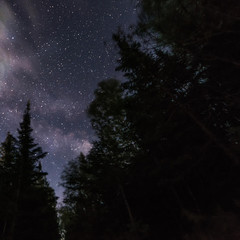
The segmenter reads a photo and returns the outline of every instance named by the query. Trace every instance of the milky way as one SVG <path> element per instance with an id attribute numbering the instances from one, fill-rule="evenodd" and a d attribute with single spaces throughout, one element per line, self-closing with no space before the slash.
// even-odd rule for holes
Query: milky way
<path id="1" fill-rule="evenodd" d="M 34 130 L 34 136 L 43 149 L 49 153 L 43 161 L 43 168 L 49 173 L 48 178 L 60 198 L 63 190 L 59 187 L 60 175 L 64 165 L 71 159 L 77 156 L 81 151 L 86 154 L 90 149 L 94 135 L 86 115 L 86 108 L 93 99 L 93 93 L 99 81 L 108 78 L 121 78 L 120 74 L 115 72 L 117 54 L 111 39 L 112 33 L 116 32 L 119 25 L 126 30 L 130 24 L 134 23 L 137 14 L 135 7 L 136 2 L 131 0 L 57 0 L 46 1 L 34 0 L 0 1 L 0 120 L 0 141 L 4 140 L 8 131 L 15 135 L 25 107 L 27 100 L 31 100 L 32 110 L 32 126 Z"/>

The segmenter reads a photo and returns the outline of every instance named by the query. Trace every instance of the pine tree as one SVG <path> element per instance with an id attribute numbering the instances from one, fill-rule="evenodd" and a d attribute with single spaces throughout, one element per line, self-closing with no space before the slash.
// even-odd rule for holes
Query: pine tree
<path id="1" fill-rule="evenodd" d="M 144 154 L 135 160 L 135 182 L 131 183 L 143 191 L 135 194 L 136 198 L 141 200 L 136 211 L 138 217 L 150 225 L 152 234 L 151 239 L 158 239 L 160 234 L 166 239 L 177 238 L 184 235 L 184 231 L 190 231 L 191 221 L 199 222 L 206 216 L 211 215 L 217 207 L 234 211 L 238 208 L 234 202 L 240 197 L 237 185 L 240 180 L 238 175 L 239 167 L 239 144 L 236 133 L 239 126 L 239 104 L 232 104 L 239 102 L 239 85 L 237 81 L 239 74 L 238 58 L 239 46 L 239 21 L 236 15 L 240 12 L 233 9 L 233 2 L 219 1 L 164 1 L 141 1 L 145 18 L 142 19 L 141 34 L 127 36 L 121 33 L 114 36 L 119 48 L 120 57 L 118 70 L 124 71 L 127 80 L 124 84 L 129 100 L 129 104 L 126 108 L 127 116 L 139 136 Z M 227 12 L 234 14 L 232 18 L 223 10 L 225 5 Z M 213 16 L 209 10 L 210 4 L 214 8 Z M 158 227 L 153 215 L 158 218 Z M 156 199 L 155 203 L 148 200 Z M 235 138 L 231 135 L 235 131 Z"/>
<path id="2" fill-rule="evenodd" d="M 40 160 L 44 158 L 47 154 L 47 153 L 42 151 L 42 148 L 38 146 L 39 145 L 34 142 L 34 138 L 32 137 L 32 133 L 33 129 L 31 127 L 30 104 L 28 101 L 27 106 L 23 117 L 23 121 L 20 123 L 20 127 L 18 130 L 18 135 L 19 153 L 18 160 L 20 188 L 22 187 L 22 185 L 29 187 L 36 184 L 41 180 L 42 176 L 46 175 L 45 173 L 41 172 L 39 168 L 40 164 Z"/>
<path id="3" fill-rule="evenodd" d="M 46 179 L 47 173 L 42 171 L 41 162 L 40 160 L 45 157 L 47 153 L 43 152 L 41 147 L 35 143 L 35 140 L 32 135 L 30 108 L 30 102 L 28 102 L 23 116 L 23 120 L 20 124 L 20 128 L 18 130 L 18 135 L 17 139 L 13 138 L 9 133 L 1 148 L 1 169 L 3 172 L 4 181 L 1 185 L 1 193 L 3 193 L 3 204 L 5 204 L 4 216 L 1 220 L 2 227 L 1 228 L 4 238 L 8 240 L 30 240 L 34 239 L 57 240 L 60 238 L 58 230 L 58 224 L 56 210 L 56 198 L 53 190 L 49 185 Z"/>
<path id="4" fill-rule="evenodd" d="M 89 165 L 85 157 L 82 152 L 78 157 L 68 162 L 61 176 L 62 182 L 61 183 L 64 188 L 64 205 L 60 211 L 62 226 L 65 232 L 64 235 L 66 240 L 70 240 L 77 239 L 81 237 L 81 239 L 87 239 L 91 236 L 96 236 L 96 229 L 92 228 L 93 217 L 96 216 L 96 196 L 92 190 L 91 186 L 92 176 L 88 169 Z"/>
<path id="5" fill-rule="evenodd" d="M 23 116 L 23 120 L 20 124 L 20 128 L 18 130 L 18 152 L 17 165 L 19 174 L 18 175 L 18 180 L 17 195 L 16 197 L 18 205 L 16 223 L 14 230 L 14 239 L 59 239 L 56 211 L 56 199 L 53 191 L 49 186 L 45 178 L 47 173 L 42 171 L 40 160 L 45 157 L 47 153 L 43 152 L 41 147 L 36 143 L 32 135 L 30 108 L 30 102 L 28 102 Z"/>
<path id="6" fill-rule="evenodd" d="M 79 158 L 70 161 L 68 165 L 63 172 L 62 179 L 62 183 L 65 189 L 65 194 L 64 201 L 65 205 L 62 209 L 64 222 L 66 222 L 66 239 L 74 239 L 78 237 L 84 239 L 91 236 L 93 239 L 97 237 L 107 239 L 107 236 L 114 238 L 117 234 L 123 235 L 130 229 L 134 230 L 135 221 L 131 209 L 131 205 L 128 199 L 128 171 L 133 157 L 139 150 L 133 129 L 130 128 L 129 123 L 126 118 L 126 113 L 124 108 L 125 102 L 123 95 L 123 90 L 119 81 L 113 79 L 109 79 L 99 83 L 98 87 L 95 92 L 95 98 L 88 108 L 88 113 L 93 127 L 96 132 L 97 138 L 90 152 L 86 158 L 81 154 Z"/>
<path id="7" fill-rule="evenodd" d="M 103 230 L 98 232 L 102 239 L 132 239 L 125 234 L 130 219 L 141 226 L 140 239 L 188 239 L 202 231 L 205 238 L 214 239 L 216 226 L 226 226 L 222 220 L 228 215 L 229 219 L 234 219 L 238 222 L 239 201 L 240 197 L 239 188 L 240 181 L 239 174 L 239 74 L 239 1 L 219 1 L 141 0 L 140 4 L 142 8 L 142 15 L 135 32 L 128 35 L 120 32 L 114 36 L 120 54 L 118 70 L 122 71 L 127 80 L 121 85 L 113 80 L 101 82 L 95 92 L 95 99 L 90 105 L 88 112 L 97 137 L 90 152 L 86 157 L 88 165 L 75 175 L 74 166 L 68 173 L 69 180 L 74 175 L 67 189 L 72 189 L 78 184 L 83 197 L 77 198 L 69 197 L 73 204 L 81 206 L 86 195 L 94 208 L 94 214 L 85 219 L 88 230 L 99 224 Z M 233 234 L 223 238 L 235 239 Z M 126 206 L 131 217 L 126 216 Z M 77 239 L 80 235 L 76 234 L 72 239 Z M 229 231 L 227 226 L 222 233 Z M 76 176 L 84 177 L 79 180 Z M 72 220 L 68 219 L 71 225 Z M 117 233 L 118 237 L 112 233 Z"/>
<path id="8" fill-rule="evenodd" d="M 15 218 L 16 212 L 15 213 L 16 205 L 15 198 L 16 194 L 17 176 L 16 162 L 17 154 L 17 145 L 16 147 L 17 142 L 15 138 L 9 133 L 8 133 L 5 141 L 1 144 L 0 153 L 1 156 L 0 161 L 0 203 L 1 207 L 0 212 L 0 225 L 1 239 L 7 239 L 10 233 L 14 218 Z"/>
<path id="9" fill-rule="evenodd" d="M 239 83 L 238 78 L 240 70 L 240 60 L 239 56 L 240 50 L 239 42 L 240 38 L 240 24 L 239 20 L 240 14 L 240 4 L 238 0 L 222 1 L 183 1 L 173 0 L 169 1 L 163 0 L 158 1 L 152 0 L 143 0 L 141 3 L 142 14 L 139 22 L 138 29 L 142 36 L 151 35 L 156 36 L 152 41 L 159 46 L 164 46 L 171 50 L 174 54 L 179 53 L 189 56 L 189 65 L 195 64 L 199 68 L 195 70 L 204 72 L 204 76 L 201 83 L 191 81 L 191 85 L 196 89 L 192 93 L 192 97 L 195 102 L 199 100 L 197 112 L 201 112 L 205 109 L 209 109 L 210 121 L 214 122 L 214 126 L 208 126 L 209 137 L 218 144 L 231 159 L 237 163 L 239 160 L 239 147 L 235 138 L 239 136 Z M 221 129 L 225 130 L 228 137 L 225 138 L 226 135 L 221 133 Z M 193 110 L 195 106 L 189 104 Z M 201 105 L 203 108 L 199 109 Z"/>

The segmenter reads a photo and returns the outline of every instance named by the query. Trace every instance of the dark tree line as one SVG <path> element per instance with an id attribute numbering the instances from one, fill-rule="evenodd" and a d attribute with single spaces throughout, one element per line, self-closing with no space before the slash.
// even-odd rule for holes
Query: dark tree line
<path id="1" fill-rule="evenodd" d="M 37 144 L 32 136 L 30 109 L 30 103 L 28 103 L 22 121 L 18 130 L 18 134 L 17 138 L 13 137 L 9 132 L 5 141 L 1 144 L 0 153 L 0 235 L 0 239 L 5 240 L 30 240 L 45 239 L 58 240 L 60 239 L 58 227 L 58 223 L 56 211 L 56 198 L 53 190 L 49 185 L 46 179 L 47 173 L 42 171 L 41 160 L 45 157 L 47 153 L 43 152 L 41 147 Z"/>
<path id="2" fill-rule="evenodd" d="M 240 70 L 240 2 L 236 0 L 227 1 L 221 0 L 215 1 L 141 0 L 140 5 L 141 12 L 136 28 L 129 34 L 120 31 L 113 36 L 119 51 L 120 58 L 117 69 L 125 74 L 126 80 L 123 84 L 113 79 L 100 82 L 95 92 L 95 99 L 88 108 L 88 113 L 97 137 L 90 152 L 86 157 L 82 154 L 67 165 L 62 176 L 62 184 L 65 188 L 64 205 L 60 212 L 66 240 L 85 239 L 214 239 L 238 239 L 240 232 L 239 224 L 240 176 L 239 149 L 240 121 L 240 86 L 239 82 Z"/>

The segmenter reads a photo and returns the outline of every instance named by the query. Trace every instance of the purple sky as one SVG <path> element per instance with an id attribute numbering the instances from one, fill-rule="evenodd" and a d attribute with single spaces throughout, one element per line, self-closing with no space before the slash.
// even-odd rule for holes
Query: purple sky
<path id="1" fill-rule="evenodd" d="M 31 99 L 32 109 L 32 126 L 34 130 L 34 136 L 42 148 L 50 154 L 43 160 L 43 169 L 49 173 L 48 178 L 52 187 L 56 190 L 56 195 L 62 197 L 62 188 L 58 186 L 62 169 L 67 162 L 78 155 L 81 151 L 86 154 L 91 147 L 93 132 L 85 112 L 88 105 L 93 99 L 93 93 L 99 81 L 109 78 L 121 78 L 120 73 L 115 72 L 117 51 L 111 38 L 113 33 L 117 31 L 118 25 L 125 29 L 136 21 L 137 14 L 135 6 L 137 1 L 129 0 L 67 0 L 47 0 L 43 1 L 37 0 L 14 0 L 1 0 L 0 5 L 0 129 L 0 141 L 4 140 L 8 131 L 15 135 L 23 114 L 27 100 Z"/>

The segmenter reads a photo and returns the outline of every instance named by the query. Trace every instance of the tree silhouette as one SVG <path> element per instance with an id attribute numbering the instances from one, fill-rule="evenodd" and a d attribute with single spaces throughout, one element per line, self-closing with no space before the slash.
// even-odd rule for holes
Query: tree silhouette
<path id="1" fill-rule="evenodd" d="M 23 120 L 20 124 L 20 128 L 18 130 L 18 136 L 16 140 L 12 135 L 8 134 L 6 141 L 2 143 L 1 152 L 1 168 L 3 172 L 4 181 L 1 184 L 1 190 L 3 194 L 1 199 L 4 203 L 5 208 L 2 208 L 3 214 L 3 220 L 0 220 L 4 227 L 1 227 L 3 239 L 12 240 L 29 239 L 59 239 L 58 226 L 56 211 L 56 198 L 52 189 L 49 185 L 46 178 L 47 173 L 42 171 L 40 160 L 45 157 L 47 153 L 43 152 L 40 146 L 36 144 L 32 134 L 30 108 L 30 102 L 28 102 L 23 116 Z"/>
<path id="2" fill-rule="evenodd" d="M 239 3 L 235 0 L 229 1 L 192 1 L 164 0 L 156 1 L 144 0 L 140 2 L 141 12 L 138 24 L 132 33 L 126 34 L 120 31 L 112 36 L 119 50 L 118 71 L 122 71 L 126 79 L 123 83 L 111 80 L 101 82 L 95 92 L 95 98 L 88 108 L 89 116 L 97 137 L 91 150 L 80 167 L 81 171 L 77 172 L 73 166 L 64 172 L 66 180 L 74 176 L 74 180 L 64 187 L 69 190 L 75 187 L 84 195 L 78 198 L 68 195 L 67 201 L 76 206 L 81 206 L 77 222 L 86 215 L 85 224 L 80 226 L 87 232 L 96 234 L 86 236 L 94 239 L 98 235 L 100 239 L 190 239 L 221 238 L 215 229 L 221 225 L 223 238 L 235 239 L 240 234 L 222 219 L 229 219 L 238 230 L 240 193 L 238 187 L 240 183 L 239 172 L 239 86 L 238 82 L 239 70 Z M 84 198 L 90 203 L 91 211 L 83 206 Z M 72 239 L 80 238 L 81 234 L 75 231 Z M 70 226 L 72 221 L 68 218 Z"/>

